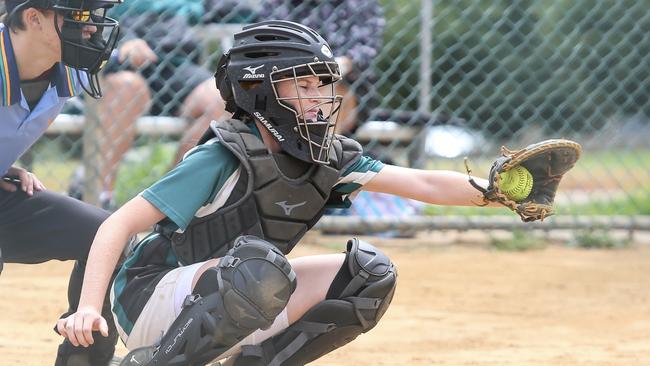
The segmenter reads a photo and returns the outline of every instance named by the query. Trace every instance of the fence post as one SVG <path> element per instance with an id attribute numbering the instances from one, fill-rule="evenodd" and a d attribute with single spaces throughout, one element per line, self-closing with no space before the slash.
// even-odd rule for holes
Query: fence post
<path id="1" fill-rule="evenodd" d="M 420 52 L 420 63 L 419 110 L 421 112 L 427 113 L 431 111 L 432 76 L 432 68 L 433 46 L 432 40 L 433 20 L 433 0 L 422 0 L 421 9 Z"/>
<path id="2" fill-rule="evenodd" d="M 101 134 L 101 125 L 98 113 L 98 101 L 93 98 L 87 97 L 85 101 L 85 119 L 82 136 L 83 148 L 83 164 L 84 172 L 83 195 L 83 200 L 88 203 L 99 206 L 99 195 L 102 189 L 102 178 L 100 173 L 102 170 L 102 165 L 107 162 L 102 155 L 99 147 L 100 140 L 103 138 Z"/>

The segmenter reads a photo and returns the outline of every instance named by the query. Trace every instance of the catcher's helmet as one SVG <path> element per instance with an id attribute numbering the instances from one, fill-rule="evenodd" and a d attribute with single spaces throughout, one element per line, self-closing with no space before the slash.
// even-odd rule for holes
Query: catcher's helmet
<path id="1" fill-rule="evenodd" d="M 340 70 L 327 43 L 316 31 L 297 23 L 286 21 L 266 21 L 248 26 L 234 36 L 234 46 L 220 60 L 215 76 L 217 86 L 226 104 L 226 109 L 236 115 L 247 114 L 255 118 L 265 126 L 279 143 L 285 152 L 301 160 L 325 164 L 329 163 L 329 151 L 333 137 L 337 113 L 342 97 L 334 94 L 334 82 L 340 79 Z M 302 118 L 308 111 L 297 111 L 288 101 L 293 100 L 302 105 L 306 105 L 298 92 L 296 97 L 283 98 L 278 95 L 278 82 L 292 80 L 296 88 L 299 78 L 314 77 L 320 78 L 320 86 L 328 89 L 329 94 L 310 99 L 319 99 L 318 105 L 309 109 L 318 111 L 316 120 Z"/>
<path id="2" fill-rule="evenodd" d="M 123 0 L 5 0 L 6 9 L 8 13 L 29 8 L 50 9 L 55 10 L 55 27 L 61 41 L 62 62 L 76 70 L 87 74 L 89 82 L 87 86 L 82 83 L 83 87 L 90 96 L 97 98 L 101 96 L 101 90 L 98 78 L 99 71 L 103 68 L 116 44 L 119 33 L 119 25 L 117 21 L 106 16 L 106 11 L 115 5 L 121 4 Z M 89 39 L 84 39 L 82 30 L 84 26 L 93 26 L 97 28 L 96 32 L 91 35 Z M 63 25 L 59 27 L 59 17 L 63 17 Z"/>

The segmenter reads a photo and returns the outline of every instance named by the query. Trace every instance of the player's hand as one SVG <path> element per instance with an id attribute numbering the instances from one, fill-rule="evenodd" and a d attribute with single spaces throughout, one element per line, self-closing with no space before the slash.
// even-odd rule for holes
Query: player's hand
<path id="1" fill-rule="evenodd" d="M 57 332 L 69 340 L 75 347 L 80 346 L 87 347 L 95 342 L 92 333 L 94 331 L 99 331 L 104 337 L 108 336 L 108 326 L 106 321 L 97 310 L 91 307 L 86 307 L 77 309 L 77 312 L 65 318 L 61 319 L 57 322 Z"/>
<path id="2" fill-rule="evenodd" d="M 31 197 L 35 191 L 42 191 L 46 189 L 42 182 L 33 174 L 22 168 L 12 166 L 7 172 L 6 178 L 0 180 L 0 189 L 11 192 L 15 192 L 18 188 L 14 182 L 18 179 L 19 183 L 20 189 L 25 192 Z"/>
<path id="3" fill-rule="evenodd" d="M 118 60 L 120 63 L 129 62 L 134 67 L 141 67 L 149 63 L 155 63 L 158 61 L 158 57 L 144 40 L 140 39 L 133 39 L 128 41 L 127 41 L 120 46 L 118 50 Z"/>

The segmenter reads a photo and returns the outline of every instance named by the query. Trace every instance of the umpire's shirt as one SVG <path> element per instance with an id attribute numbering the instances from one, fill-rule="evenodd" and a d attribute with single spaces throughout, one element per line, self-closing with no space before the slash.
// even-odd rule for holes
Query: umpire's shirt
<path id="1" fill-rule="evenodd" d="M 76 71 L 60 63 L 55 66 L 44 80 L 46 89 L 38 101 L 31 108 L 25 95 L 29 87 L 26 83 L 22 89 L 14 53 L 10 38 L 10 31 L 0 22 L 0 144 L 0 177 L 4 176 L 17 159 L 38 139 L 61 111 L 66 101 L 83 90 L 79 82 Z"/>

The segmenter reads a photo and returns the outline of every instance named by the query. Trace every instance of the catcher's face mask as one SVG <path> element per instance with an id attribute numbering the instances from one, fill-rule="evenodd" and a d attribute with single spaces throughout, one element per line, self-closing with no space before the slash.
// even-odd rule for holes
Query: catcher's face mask
<path id="1" fill-rule="evenodd" d="M 298 23 L 272 20 L 249 25 L 234 35 L 234 46 L 220 59 L 215 76 L 216 84 L 226 105 L 226 109 L 237 117 L 240 114 L 251 116 L 261 123 L 271 134 L 285 153 L 308 163 L 328 164 L 341 97 L 334 94 L 334 82 L 340 79 L 340 71 L 330 47 L 324 39 L 312 29 Z M 319 92 L 305 90 L 306 82 L 313 90 L 314 84 Z"/>
<path id="2" fill-rule="evenodd" d="M 314 62 L 306 64 L 299 65 L 275 71 L 271 73 L 270 77 L 276 99 L 279 105 L 293 113 L 295 121 L 295 126 L 294 130 L 309 147 L 312 162 L 325 164 L 329 163 L 329 152 L 331 145 L 342 99 L 341 95 L 336 95 L 334 83 L 341 78 L 335 62 Z"/>

